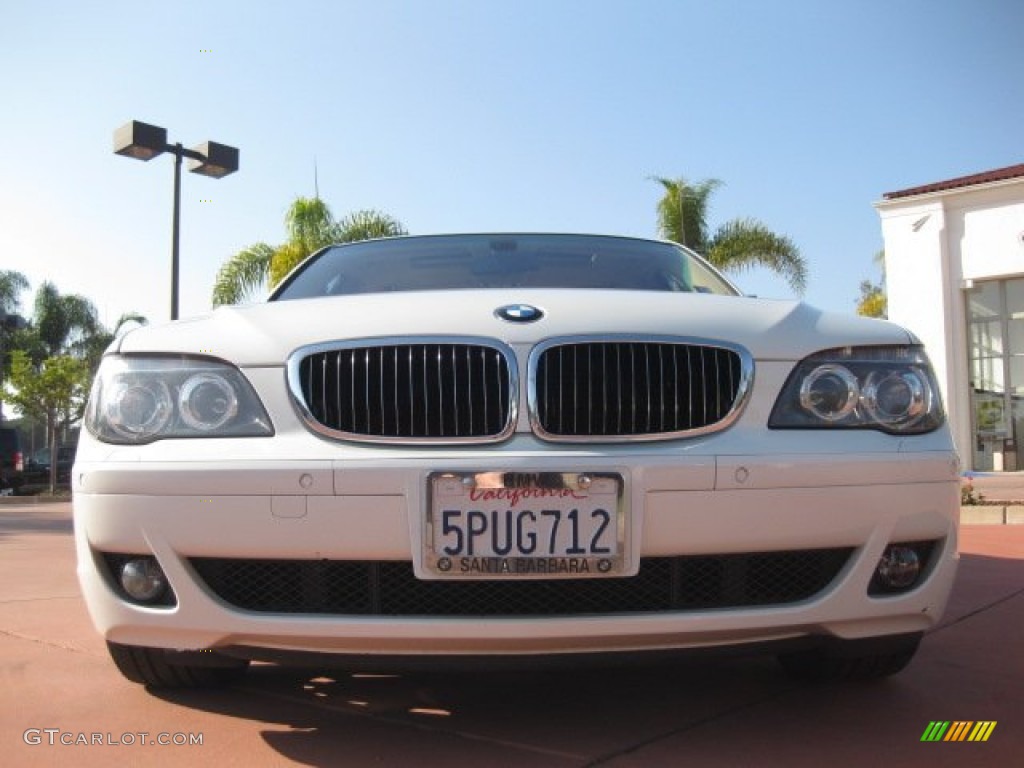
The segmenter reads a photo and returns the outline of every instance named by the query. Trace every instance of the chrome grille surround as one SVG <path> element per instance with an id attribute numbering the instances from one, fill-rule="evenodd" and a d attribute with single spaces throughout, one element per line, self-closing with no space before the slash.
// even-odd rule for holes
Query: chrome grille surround
<path id="1" fill-rule="evenodd" d="M 537 436 L 549 442 L 585 443 L 669 440 L 702 435 L 726 429 L 737 420 L 752 391 L 754 372 L 753 356 L 743 347 L 726 342 L 689 337 L 642 335 L 563 336 L 546 340 L 531 351 L 528 364 L 528 405 L 531 427 Z M 546 366 L 558 364 L 561 372 L 552 385 Z M 572 353 L 568 378 L 566 372 L 568 351 Z M 552 403 L 556 386 L 560 405 Z M 689 385 L 691 381 L 700 384 L 699 392 Z M 687 368 L 687 376 L 681 376 L 681 367 Z"/>
<path id="2" fill-rule="evenodd" d="M 455 336 L 427 336 L 353 339 L 304 346 L 294 351 L 287 360 L 287 380 L 293 403 L 308 428 L 331 439 L 392 444 L 439 444 L 493 443 L 505 440 L 514 432 L 518 417 L 519 377 L 516 355 L 509 347 L 491 339 Z M 344 391 L 342 379 L 348 379 L 351 385 Z"/>

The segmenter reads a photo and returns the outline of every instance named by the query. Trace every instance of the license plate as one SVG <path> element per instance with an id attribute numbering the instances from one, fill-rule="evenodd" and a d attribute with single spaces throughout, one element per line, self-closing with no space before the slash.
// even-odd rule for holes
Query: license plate
<path id="1" fill-rule="evenodd" d="M 623 572 L 625 530 L 622 476 L 612 473 L 580 473 L 476 472 L 472 473 L 435 473 L 429 478 L 430 502 L 426 521 L 424 564 L 427 577 L 458 579 L 586 578 L 618 576 Z"/>

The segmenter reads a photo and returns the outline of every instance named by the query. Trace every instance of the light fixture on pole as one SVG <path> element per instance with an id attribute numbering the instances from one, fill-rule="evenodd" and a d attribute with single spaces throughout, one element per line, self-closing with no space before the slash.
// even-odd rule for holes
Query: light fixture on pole
<path id="1" fill-rule="evenodd" d="M 170 144 L 167 140 L 167 130 L 161 127 L 133 120 L 116 129 L 114 133 L 114 153 L 146 162 L 164 152 L 170 152 L 175 155 L 174 194 L 172 225 L 171 320 L 178 320 L 179 290 L 179 255 L 180 183 L 182 158 L 189 158 L 189 171 L 214 178 L 223 178 L 239 169 L 239 150 L 235 147 L 208 141 L 190 149 L 185 149 L 181 143 Z"/>

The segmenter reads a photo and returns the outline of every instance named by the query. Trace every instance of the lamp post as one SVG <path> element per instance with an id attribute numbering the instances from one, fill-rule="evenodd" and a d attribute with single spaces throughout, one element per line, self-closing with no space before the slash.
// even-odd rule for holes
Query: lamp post
<path id="1" fill-rule="evenodd" d="M 172 233 L 171 320 L 178 320 L 179 294 L 179 250 L 181 166 L 183 158 L 189 158 L 189 172 L 216 178 L 221 178 L 239 170 L 239 150 L 234 147 L 209 141 L 190 149 L 185 149 L 181 143 L 171 144 L 167 142 L 167 129 L 133 120 L 116 129 L 114 133 L 114 153 L 140 160 L 147 161 L 167 151 L 175 155 Z"/>

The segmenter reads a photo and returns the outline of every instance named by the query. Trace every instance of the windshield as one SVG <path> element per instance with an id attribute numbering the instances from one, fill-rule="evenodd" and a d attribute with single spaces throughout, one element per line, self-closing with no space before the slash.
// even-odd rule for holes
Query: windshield
<path id="1" fill-rule="evenodd" d="M 691 292 L 737 295 L 737 291 L 712 268 L 683 249 L 669 243 L 617 237 L 533 234 L 529 235 L 465 235 L 406 237 L 362 242 L 330 247 L 307 260 L 271 295 L 273 301 L 338 295 L 435 290 L 513 288 L 577 288 Z"/>

